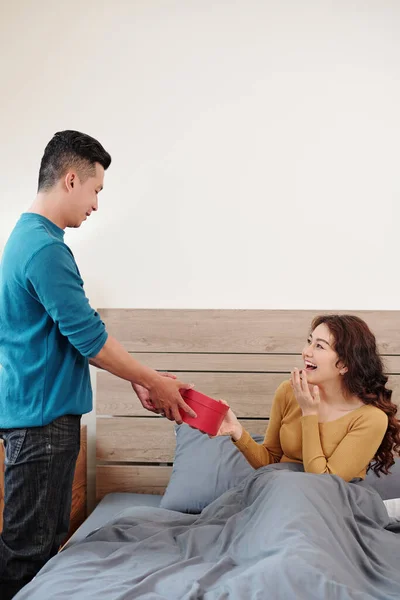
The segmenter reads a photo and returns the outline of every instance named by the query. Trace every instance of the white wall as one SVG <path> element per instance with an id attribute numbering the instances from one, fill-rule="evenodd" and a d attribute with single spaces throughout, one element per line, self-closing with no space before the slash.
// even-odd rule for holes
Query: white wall
<path id="1" fill-rule="evenodd" d="M 76 128 L 97 137 L 114 157 L 100 199 L 100 210 L 81 229 L 65 236 L 77 258 L 92 304 L 99 307 L 172 307 L 225 308 L 398 309 L 400 305 L 399 251 L 400 29 L 400 4 L 395 0 L 301 0 L 174 0 L 36 2 L 3 0 L 0 10 L 0 132 L 1 195 L 0 249 L 15 222 L 34 197 L 39 163 L 45 145 L 57 129 Z"/>

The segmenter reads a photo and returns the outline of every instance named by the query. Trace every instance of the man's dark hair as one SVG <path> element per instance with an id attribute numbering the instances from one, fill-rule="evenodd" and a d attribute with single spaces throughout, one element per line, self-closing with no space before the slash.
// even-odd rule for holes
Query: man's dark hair
<path id="1" fill-rule="evenodd" d="M 46 146 L 39 170 L 38 191 L 46 191 L 53 187 L 71 168 L 76 170 L 82 182 L 95 175 L 95 163 L 101 164 L 106 171 L 111 163 L 111 156 L 97 140 L 86 134 L 77 131 L 69 130 L 64 131 L 57 132 Z"/>

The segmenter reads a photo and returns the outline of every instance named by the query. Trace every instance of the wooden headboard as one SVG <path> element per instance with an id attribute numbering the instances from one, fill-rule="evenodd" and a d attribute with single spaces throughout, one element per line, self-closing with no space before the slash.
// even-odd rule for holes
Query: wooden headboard
<path id="1" fill-rule="evenodd" d="M 219 310 L 99 309 L 110 334 L 116 337 L 135 358 L 157 370 L 173 372 L 185 382 L 194 383 L 197 389 L 213 397 L 227 400 L 244 425 L 253 433 L 264 434 L 275 390 L 295 366 L 302 366 L 300 354 L 308 335 L 311 322 L 317 311 Z M 105 372 L 98 372 L 96 389 L 97 423 L 96 445 L 97 449 L 96 481 L 97 501 L 109 492 L 163 493 L 169 480 L 175 445 L 174 424 L 143 409 L 128 383 Z M 400 403 L 400 311 L 351 311 L 365 320 L 376 335 L 394 394 L 394 402 Z"/>

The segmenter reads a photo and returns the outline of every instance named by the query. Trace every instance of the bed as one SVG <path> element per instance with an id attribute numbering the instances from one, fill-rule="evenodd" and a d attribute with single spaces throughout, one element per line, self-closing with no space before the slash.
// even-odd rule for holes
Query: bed
<path id="1" fill-rule="evenodd" d="M 347 484 L 336 477 L 305 474 L 298 465 L 275 465 L 254 471 L 227 438 L 210 439 L 184 425 L 179 427 L 144 410 L 132 394 L 130 385 L 104 372 L 97 372 L 96 491 L 98 506 L 62 549 L 18 596 L 18 600 L 75 599 L 212 599 L 275 598 L 281 600 L 400 598 L 400 519 L 397 500 L 400 496 L 400 465 L 398 460 L 390 476 L 378 478 L 369 473 L 366 484 Z M 139 360 L 161 371 L 171 371 L 211 396 L 225 398 L 257 441 L 262 439 L 275 389 L 294 367 L 301 364 L 299 353 L 304 344 L 314 311 L 208 310 L 167 310 L 105 309 L 100 311 L 109 331 Z M 400 311 L 365 311 L 354 313 L 364 318 L 376 334 L 396 402 L 400 396 Z"/>

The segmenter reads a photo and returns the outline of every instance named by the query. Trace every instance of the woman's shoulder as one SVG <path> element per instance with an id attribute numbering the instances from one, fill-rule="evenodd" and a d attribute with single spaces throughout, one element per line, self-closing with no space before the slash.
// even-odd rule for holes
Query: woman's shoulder
<path id="1" fill-rule="evenodd" d="M 280 401 L 284 402 L 286 404 L 290 404 L 297 401 L 296 400 L 293 389 L 290 380 L 285 380 L 277 387 L 276 394 Z"/>
<path id="2" fill-rule="evenodd" d="M 278 390 L 281 390 L 286 392 L 290 390 L 292 390 L 292 386 L 290 380 L 286 380 L 282 381 L 278 388 Z"/>
<path id="3" fill-rule="evenodd" d="M 359 424 L 363 423 L 365 424 L 369 424 L 377 429 L 386 429 L 388 424 L 388 417 L 386 413 L 381 409 L 374 405 L 370 404 L 364 404 L 364 405 L 349 415 L 353 417 L 353 424 Z"/>

